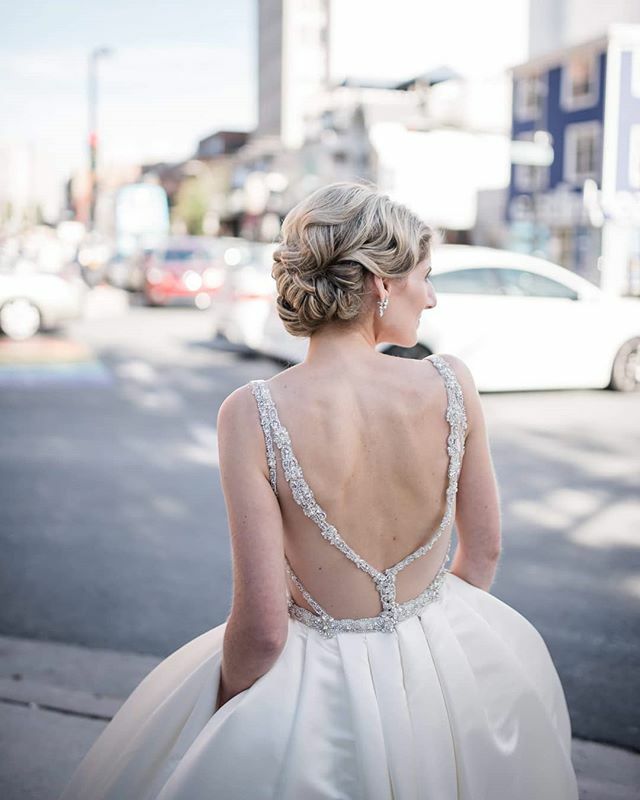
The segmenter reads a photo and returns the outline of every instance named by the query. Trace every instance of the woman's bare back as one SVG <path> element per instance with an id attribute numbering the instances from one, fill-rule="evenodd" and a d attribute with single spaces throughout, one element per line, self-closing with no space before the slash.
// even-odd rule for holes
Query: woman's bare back
<path id="1" fill-rule="evenodd" d="M 447 394 L 443 378 L 430 361 L 412 361 L 376 354 L 376 358 L 344 376 L 299 365 L 274 376 L 268 383 L 281 423 L 291 436 L 291 446 L 316 499 L 345 541 L 371 565 L 382 571 L 424 544 L 437 529 L 445 512 L 448 462 L 447 441 L 450 426 L 446 420 Z M 288 489 L 279 458 L 276 471 L 280 503 L 283 519 L 285 547 L 290 564 L 312 596 L 335 618 L 375 616 L 380 611 L 380 599 L 373 582 L 342 554 L 323 539 L 316 524 L 305 516 Z M 419 594 L 437 573 L 449 543 L 451 524 L 429 553 L 406 568 L 397 578 L 397 599 L 400 603 Z M 290 587 L 296 604 L 310 608 L 296 587 Z"/>

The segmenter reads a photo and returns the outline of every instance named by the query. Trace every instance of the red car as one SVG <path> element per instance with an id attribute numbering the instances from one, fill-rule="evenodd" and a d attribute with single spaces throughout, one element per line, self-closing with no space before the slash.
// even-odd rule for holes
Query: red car
<path id="1" fill-rule="evenodd" d="M 146 302 L 150 305 L 166 305 L 176 301 L 189 301 L 202 310 L 211 305 L 211 297 L 221 288 L 224 278 L 224 265 L 220 257 L 228 245 L 227 240 L 204 237 L 180 237 L 168 241 L 164 247 L 153 251 L 147 260 L 144 271 L 143 292 Z"/>

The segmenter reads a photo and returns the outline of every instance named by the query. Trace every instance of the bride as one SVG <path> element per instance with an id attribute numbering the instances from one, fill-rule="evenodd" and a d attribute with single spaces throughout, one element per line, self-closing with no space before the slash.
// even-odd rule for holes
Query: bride
<path id="1" fill-rule="evenodd" d="M 570 721 L 562 686 L 543 639 L 524 617 L 490 593 L 501 549 L 499 498 L 482 407 L 472 374 L 460 358 L 445 353 L 416 361 L 384 355 L 375 348 L 380 341 L 413 347 L 421 314 L 437 304 L 430 276 L 431 230 L 410 211 L 368 186 L 343 182 L 319 189 L 287 214 L 273 264 L 278 312 L 289 334 L 310 338 L 306 360 L 268 380 L 256 379 L 230 393 L 217 413 L 219 461 L 233 556 L 233 597 L 227 621 L 188 642 L 153 669 L 132 693 L 77 768 L 59 800 L 490 800 L 576 800 L 578 795 L 572 762 Z M 451 560 L 453 522 L 458 542 Z"/>

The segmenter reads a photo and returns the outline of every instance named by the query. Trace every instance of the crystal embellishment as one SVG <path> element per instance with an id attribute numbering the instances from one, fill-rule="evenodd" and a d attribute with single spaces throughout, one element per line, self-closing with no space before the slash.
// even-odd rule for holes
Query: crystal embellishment
<path id="1" fill-rule="evenodd" d="M 285 568 L 288 575 L 314 612 L 296 604 L 289 594 L 288 611 L 291 617 L 320 632 L 323 637 L 330 638 L 341 632 L 394 631 L 399 622 L 420 612 L 426 605 L 439 599 L 450 555 L 451 539 L 437 574 L 423 592 L 406 602 L 398 603 L 396 599 L 396 575 L 407 566 L 431 550 L 451 522 L 464 450 L 467 423 L 461 387 L 450 365 L 441 356 L 433 355 L 428 358 L 443 377 L 447 394 L 446 419 L 451 427 L 447 439 L 447 450 L 449 458 L 445 513 L 437 529 L 427 542 L 395 564 L 381 572 L 356 553 L 344 540 L 335 527 L 328 522 L 326 513 L 318 504 L 293 451 L 288 431 L 281 423 L 267 384 L 262 380 L 252 380 L 250 384 L 257 403 L 261 427 L 264 434 L 270 482 L 274 493 L 278 494 L 276 482 L 276 446 L 281 455 L 283 471 L 295 501 L 307 516 L 315 522 L 325 540 L 338 549 L 361 570 L 372 578 L 380 597 L 382 611 L 375 617 L 351 619 L 335 619 L 313 598 L 293 571 L 285 556 Z"/>

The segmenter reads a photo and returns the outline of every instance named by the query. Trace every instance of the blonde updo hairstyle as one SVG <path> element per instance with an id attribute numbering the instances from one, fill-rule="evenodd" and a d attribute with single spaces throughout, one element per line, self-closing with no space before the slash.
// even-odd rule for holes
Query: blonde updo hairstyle
<path id="1" fill-rule="evenodd" d="M 378 299 L 373 290 L 372 275 L 384 278 L 405 279 L 413 268 L 430 254 L 432 230 L 411 211 L 368 185 L 344 182 L 332 184 L 318 189 L 293 208 L 284 219 L 280 242 L 275 251 L 272 275 L 276 282 L 278 313 L 287 331 L 294 336 L 307 337 L 328 323 L 349 324 Z"/>

